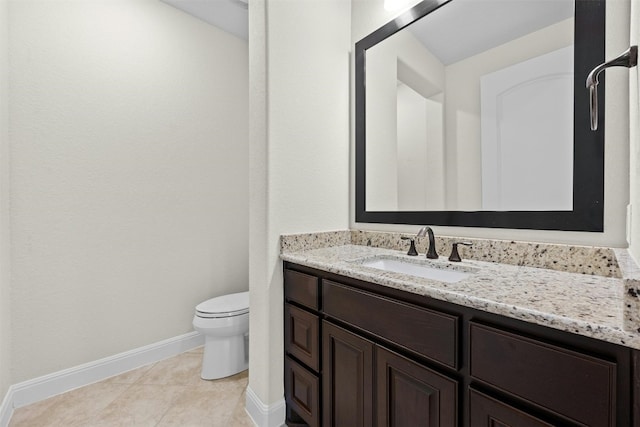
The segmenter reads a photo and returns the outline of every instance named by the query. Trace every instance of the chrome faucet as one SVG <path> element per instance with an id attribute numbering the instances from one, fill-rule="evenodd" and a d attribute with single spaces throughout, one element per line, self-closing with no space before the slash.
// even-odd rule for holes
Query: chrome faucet
<path id="1" fill-rule="evenodd" d="M 432 229 L 427 226 L 423 226 L 417 233 L 416 237 L 423 237 L 428 234 L 429 244 L 428 250 L 425 256 L 430 259 L 438 259 L 439 257 L 436 251 L 435 244 L 435 237 Z"/>

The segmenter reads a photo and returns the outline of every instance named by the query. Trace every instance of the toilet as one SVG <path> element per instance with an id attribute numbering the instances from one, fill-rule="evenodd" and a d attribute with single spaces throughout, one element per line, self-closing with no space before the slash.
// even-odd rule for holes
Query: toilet
<path id="1" fill-rule="evenodd" d="M 194 329 L 204 335 L 205 341 L 202 365 L 201 378 L 207 380 L 222 378 L 236 374 L 248 368 L 249 299 L 249 291 L 225 295 L 207 300 L 197 305 L 193 323 Z"/>

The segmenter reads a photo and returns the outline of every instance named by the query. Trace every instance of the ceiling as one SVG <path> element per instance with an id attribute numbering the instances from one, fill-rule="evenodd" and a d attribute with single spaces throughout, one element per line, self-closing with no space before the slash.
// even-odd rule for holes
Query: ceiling
<path id="1" fill-rule="evenodd" d="M 248 9 L 247 0 L 160 0 L 208 23 L 245 40 L 248 40 Z"/>
<path id="2" fill-rule="evenodd" d="M 408 27 L 411 31 L 431 53 L 438 57 L 443 64 L 448 65 L 530 33 L 574 16 L 574 0 L 454 0 Z"/>
<path id="3" fill-rule="evenodd" d="M 444 64 L 448 65 L 463 59 L 573 16 L 574 12 L 574 0 L 453 0 L 407 28 Z M 248 0 L 160 0 L 244 40 L 248 40 Z"/>

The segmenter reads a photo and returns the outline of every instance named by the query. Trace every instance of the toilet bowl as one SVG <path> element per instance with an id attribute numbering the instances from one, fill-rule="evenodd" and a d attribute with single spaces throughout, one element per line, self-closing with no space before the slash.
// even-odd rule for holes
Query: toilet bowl
<path id="1" fill-rule="evenodd" d="M 208 380 L 226 377 L 236 374 L 248 368 L 248 348 L 249 316 L 249 292 L 242 292 L 222 296 L 210 299 L 196 306 L 196 311 L 193 320 L 193 328 L 204 335 L 205 341 L 202 365 L 201 378 Z"/>

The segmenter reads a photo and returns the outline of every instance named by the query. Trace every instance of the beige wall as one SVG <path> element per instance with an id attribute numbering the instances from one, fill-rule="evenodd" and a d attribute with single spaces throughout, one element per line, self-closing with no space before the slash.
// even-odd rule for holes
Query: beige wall
<path id="1" fill-rule="evenodd" d="M 604 233 L 570 232 L 476 228 L 442 227 L 434 227 L 435 233 L 444 235 L 561 243 L 619 247 L 626 247 L 625 215 L 629 196 L 629 169 L 628 164 L 629 148 L 628 103 L 623 101 L 628 98 L 628 79 L 626 73 L 609 73 L 607 77 L 606 98 L 605 187 L 605 216 Z M 629 42 L 629 0 L 608 1 L 607 8 L 606 25 L 607 29 L 606 56 L 610 58 L 627 49 Z M 386 12 L 382 7 L 383 1 L 352 0 L 352 42 L 354 43 L 392 19 L 397 14 Z M 418 227 L 414 225 L 373 224 L 355 223 L 354 193 L 351 199 L 351 224 L 352 228 L 391 231 L 416 232 Z M 351 178 L 353 194 L 355 178 L 352 160 Z M 352 159 L 355 158 L 352 141 Z"/>
<path id="2" fill-rule="evenodd" d="M 250 26 L 250 113 L 251 211 L 250 243 L 251 339 L 249 386 L 264 404 L 271 405 L 283 398 L 282 264 L 279 260 L 279 235 L 289 233 L 344 229 L 348 228 L 349 202 L 349 83 L 350 3 L 342 0 L 310 1 L 266 0 L 251 0 L 249 4 Z"/>
<path id="3" fill-rule="evenodd" d="M 398 64 L 400 60 L 414 72 L 413 81 L 404 83 L 408 84 L 412 83 L 424 90 L 423 96 L 429 97 L 443 90 L 445 85 L 444 65 L 409 32 L 398 33 L 369 51 L 367 59 L 366 87 L 374 96 L 368 96 L 366 100 L 367 119 L 366 130 L 368 140 L 372 142 L 367 149 L 367 209 L 375 211 L 397 210 L 399 205 L 399 187 L 398 180 L 400 164 L 398 160 L 397 125 L 398 81 L 403 79 Z"/>
<path id="4" fill-rule="evenodd" d="M 10 2 L 10 93 L 12 241 L 12 384 L 189 332 L 195 305 L 207 298 L 248 288 L 248 44 L 156 0 L 108 0 L 78 1 L 22 0 Z"/>
<path id="5" fill-rule="evenodd" d="M 11 384 L 10 377 L 10 296 L 9 251 L 10 247 L 9 232 L 9 161 L 8 156 L 9 142 L 8 125 L 9 127 L 8 92 L 8 1 L 0 0 L 0 402 Z"/>

